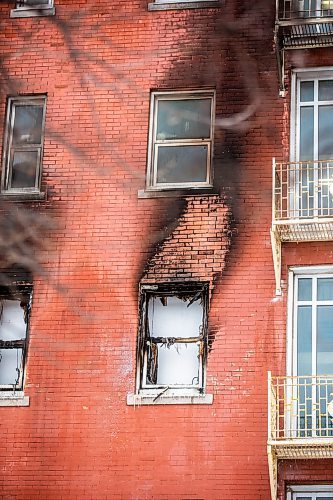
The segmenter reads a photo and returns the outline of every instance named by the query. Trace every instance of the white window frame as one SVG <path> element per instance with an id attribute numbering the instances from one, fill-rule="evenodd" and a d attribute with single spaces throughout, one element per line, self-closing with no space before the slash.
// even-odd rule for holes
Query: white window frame
<path id="1" fill-rule="evenodd" d="M 305 68 L 297 69 L 292 72 L 291 85 L 291 101 L 290 132 L 290 162 L 299 161 L 299 151 L 300 147 L 299 134 L 300 129 L 299 124 L 300 122 L 299 117 L 300 113 L 299 112 L 300 108 L 299 104 L 300 90 L 300 82 L 305 81 L 311 81 L 316 80 L 318 86 L 318 80 L 326 79 L 325 80 L 333 79 L 333 67 L 319 67 L 317 68 Z M 317 130 L 318 132 L 318 121 L 314 120 L 315 133 L 318 137 Z M 318 152 L 318 142 L 316 143 L 314 154 L 314 160 L 318 159 L 315 153 Z M 318 107 L 318 99 L 314 102 Z M 304 106 L 309 105 L 308 103 L 303 103 Z M 323 103 L 326 101 L 321 101 L 319 102 Z"/>
<path id="2" fill-rule="evenodd" d="M 286 351 L 287 355 L 286 364 L 286 372 L 288 377 L 298 376 L 297 369 L 297 358 L 298 354 L 297 349 L 297 308 L 299 301 L 297 300 L 298 288 L 298 278 L 333 278 L 333 266 L 324 265 L 322 266 L 294 266 L 289 269 L 288 278 L 288 294 L 287 317 L 287 328 Z M 287 401 L 293 401 L 293 407 L 285 415 L 286 420 L 285 425 L 287 430 L 297 429 L 296 415 L 298 414 L 297 407 L 297 398 L 293 393 L 292 385 L 287 385 Z M 312 346 L 316 344 L 317 337 L 316 324 L 316 309 L 315 314 L 312 314 L 312 326 L 311 330 L 312 336 Z M 312 300 L 308 301 L 311 306 L 316 308 L 318 301 L 314 300 L 314 285 L 312 291 Z M 315 385 L 312 390 L 312 399 L 316 401 L 317 397 Z M 312 349 L 312 369 L 315 363 L 314 358 L 316 354 L 316 349 Z M 316 437 L 318 429 L 315 424 L 312 429 L 313 437 Z M 313 422 L 316 422 L 315 414 L 313 414 Z M 298 437 L 294 432 L 290 437 Z M 313 372 L 308 378 L 316 376 Z M 324 300 L 319 303 L 323 305 Z M 325 301 L 330 303 L 331 306 L 332 301 Z"/>
<path id="3" fill-rule="evenodd" d="M 7 194 L 21 195 L 30 194 L 39 194 L 41 190 L 42 164 L 44 145 L 45 126 L 46 104 L 46 95 L 37 95 L 35 96 L 17 96 L 8 98 L 7 106 L 6 129 L 5 131 L 3 161 L 1 184 L 1 194 Z M 13 130 L 15 118 L 15 107 L 23 104 L 24 105 L 43 105 L 43 110 L 42 127 L 41 142 L 37 144 L 33 144 L 22 147 L 22 151 L 27 150 L 37 151 L 37 157 L 35 181 L 35 185 L 32 187 L 11 188 L 12 154 L 15 149 L 13 145 Z"/>
<path id="4" fill-rule="evenodd" d="M 287 323 L 287 376 L 297 376 L 297 332 L 296 328 L 297 322 L 297 299 L 296 301 L 297 293 L 297 287 L 296 282 L 297 278 L 316 277 L 316 278 L 327 277 L 333 277 L 333 266 L 304 266 L 300 267 L 292 267 L 289 269 L 288 284 L 288 300 Z M 313 330 L 312 334 L 314 337 L 315 333 Z"/>
<path id="5" fill-rule="evenodd" d="M 301 107 L 313 106 L 314 112 L 314 150 L 313 159 L 309 159 L 309 163 L 318 161 L 318 109 L 319 105 L 333 105 L 333 100 L 329 101 L 318 101 L 318 84 L 319 80 L 333 80 L 333 67 L 320 67 L 318 68 L 307 68 L 297 69 L 292 72 L 291 83 L 290 123 L 290 162 L 300 162 L 300 111 Z M 290 175 L 290 197 L 289 202 L 293 212 L 297 215 L 302 216 L 302 210 L 309 211 L 313 217 L 322 215 L 332 209 L 319 209 L 319 196 L 313 196 L 314 207 L 306 206 L 300 207 L 300 197 L 296 192 L 300 187 L 300 174 L 298 170 Z M 305 81 L 314 81 L 315 92 L 314 101 L 300 103 L 300 84 Z M 314 168 L 313 189 L 316 194 L 319 181 L 320 183 L 318 172 Z"/>
<path id="6" fill-rule="evenodd" d="M 213 180 L 212 165 L 214 134 L 215 102 L 215 90 L 193 90 L 191 91 L 155 91 L 151 93 L 150 109 L 149 138 L 146 189 L 152 191 L 158 191 L 174 189 L 203 188 L 211 188 Z M 178 139 L 156 140 L 156 132 L 158 105 L 158 100 L 167 100 L 206 99 L 211 99 L 211 112 L 210 135 L 209 139 Z M 157 158 L 159 146 L 182 146 L 203 145 L 207 146 L 206 180 L 203 182 L 195 182 L 191 181 L 180 183 L 156 183 L 157 169 Z"/>
<path id="7" fill-rule="evenodd" d="M 299 485 L 295 486 L 287 486 L 287 496 L 286 500 L 296 500 L 300 497 L 308 496 L 313 500 L 317 500 L 324 497 L 328 494 L 333 494 L 333 485 Z"/>

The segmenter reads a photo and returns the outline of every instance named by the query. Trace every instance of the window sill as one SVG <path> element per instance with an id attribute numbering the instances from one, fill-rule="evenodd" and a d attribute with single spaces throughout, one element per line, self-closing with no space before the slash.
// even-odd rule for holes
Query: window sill
<path id="1" fill-rule="evenodd" d="M 127 405 L 130 406 L 155 405 L 203 405 L 211 405 L 213 402 L 213 394 L 204 394 L 188 395 L 184 394 L 174 395 L 163 395 L 159 396 L 155 394 L 132 394 L 127 394 Z"/>
<path id="2" fill-rule="evenodd" d="M 38 201 L 42 201 L 46 200 L 47 194 L 46 192 L 26 193 L 17 193 L 4 192 L 0 193 L 0 200 L 3 201 L 7 200 L 8 201 L 21 202 Z"/>
<path id="3" fill-rule="evenodd" d="M 29 396 L 25 396 L 24 397 L 22 393 L 15 393 L 15 395 L 4 394 L 0 394 L 0 407 L 25 407 L 29 406 Z"/>
<path id="4" fill-rule="evenodd" d="M 51 16 L 55 15 L 55 8 L 53 7 L 48 7 L 44 8 L 22 8 L 12 9 L 10 13 L 10 17 L 13 18 L 21 18 L 40 17 Z"/>
<path id="5" fill-rule="evenodd" d="M 219 0 L 199 0 L 197 1 L 181 1 L 177 2 L 177 1 L 171 3 L 169 2 L 156 2 L 148 4 L 148 11 L 171 10 L 195 9 L 210 8 L 216 8 L 220 6 Z"/>
<path id="6" fill-rule="evenodd" d="M 155 198 L 165 198 L 185 196 L 201 196 L 213 194 L 218 194 L 216 190 L 211 186 L 208 187 L 190 188 L 179 189 L 179 188 L 164 190 L 151 190 L 147 189 L 138 191 L 138 199 Z"/>

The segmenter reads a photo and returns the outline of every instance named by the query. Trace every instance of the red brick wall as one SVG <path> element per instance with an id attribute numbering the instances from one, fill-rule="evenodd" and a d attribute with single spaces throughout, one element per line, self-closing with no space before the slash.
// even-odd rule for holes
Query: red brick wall
<path id="1" fill-rule="evenodd" d="M 43 92 L 48 94 L 43 179 L 48 191 L 48 200 L 33 208 L 51 216 L 56 225 L 51 234 L 48 250 L 41 254 L 44 274 L 36 276 L 32 311 L 26 389 L 31 401 L 29 408 L 0 408 L 2 444 L 0 451 L 2 471 L 0 497 L 7 499 L 164 499 L 269 500 L 269 483 L 266 450 L 267 430 L 267 370 L 284 375 L 285 352 L 286 294 L 276 301 L 269 231 L 271 216 L 271 158 L 287 154 L 288 124 L 285 120 L 289 100 L 279 98 L 275 56 L 272 49 L 274 2 L 257 2 L 255 12 L 241 1 L 228 2 L 219 9 L 209 9 L 147 12 L 147 0 L 82 0 L 75 2 L 56 0 L 56 17 L 9 20 L 10 3 L 1 2 L 3 71 L 1 114 L 5 111 L 6 94 Z M 226 263 L 222 249 L 219 269 L 225 268 L 212 296 L 209 325 L 214 340 L 208 360 L 207 391 L 215 395 L 212 406 L 166 406 L 126 407 L 126 395 L 134 389 L 139 282 L 154 253 L 155 244 L 165 241 L 164 227 L 176 213 L 173 198 L 138 199 L 137 192 L 145 186 L 150 89 L 206 88 L 217 88 L 217 125 L 214 156 L 215 185 L 229 193 L 236 230 Z M 284 250 L 283 277 L 289 264 L 329 263 L 333 261 L 329 244 L 290 246 Z M 310 54 L 305 64 L 313 64 Z M 223 231 L 223 211 L 219 231 Z"/>

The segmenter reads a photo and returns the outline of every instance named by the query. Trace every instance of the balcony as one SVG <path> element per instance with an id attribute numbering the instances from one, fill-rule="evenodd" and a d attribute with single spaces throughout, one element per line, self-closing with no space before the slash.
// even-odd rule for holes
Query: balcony
<path id="1" fill-rule="evenodd" d="M 308 161 L 304 162 L 276 162 L 273 158 L 273 199 L 272 228 L 271 232 L 273 255 L 277 292 L 280 293 L 281 267 L 281 242 L 296 242 L 329 241 L 333 240 L 333 160 Z"/>
<path id="2" fill-rule="evenodd" d="M 333 46 L 333 0 L 276 0 L 276 13 L 274 37 L 277 62 L 278 67 L 279 87 L 280 96 L 285 96 L 285 49 L 300 49 L 305 48 L 328 47 Z"/>
<path id="3" fill-rule="evenodd" d="M 309 376 L 272 377 L 269 372 L 268 379 L 268 452 L 272 500 L 276 500 L 277 476 L 277 460 L 282 459 L 312 459 L 333 458 L 333 375 Z"/>
<path id="4" fill-rule="evenodd" d="M 277 0 L 277 10 L 276 25 L 279 32 L 279 37 L 283 48 L 303 48 L 323 46 L 333 46 L 333 0 Z"/>

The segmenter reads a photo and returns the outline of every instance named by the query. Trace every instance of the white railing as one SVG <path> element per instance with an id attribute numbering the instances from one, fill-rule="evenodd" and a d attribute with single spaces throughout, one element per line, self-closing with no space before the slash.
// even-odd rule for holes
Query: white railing
<path id="1" fill-rule="evenodd" d="M 273 221 L 280 221 L 312 219 L 324 219 L 333 218 L 333 160 L 308 161 L 298 162 L 276 162 L 273 158 Z"/>
<path id="2" fill-rule="evenodd" d="M 282 21 L 302 19 L 318 19 L 322 18 L 333 17 L 333 0 L 277 0 L 277 7 L 278 19 Z"/>
<path id="3" fill-rule="evenodd" d="M 286 440 L 304 440 L 309 441 L 309 439 L 324 440 L 328 438 L 333 439 L 333 375 L 311 376 L 306 376 L 272 377 L 269 372 L 269 440 L 276 442 Z"/>

